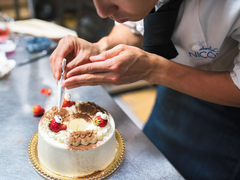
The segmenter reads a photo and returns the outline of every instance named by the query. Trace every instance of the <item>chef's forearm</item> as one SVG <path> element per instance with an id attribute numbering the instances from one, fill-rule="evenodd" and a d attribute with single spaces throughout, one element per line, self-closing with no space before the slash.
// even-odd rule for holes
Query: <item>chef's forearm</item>
<path id="1" fill-rule="evenodd" d="M 98 46 L 101 52 L 112 48 L 116 46 L 116 45 L 123 44 L 139 47 L 141 48 L 142 46 L 142 41 L 143 37 L 140 35 L 133 34 L 125 25 L 120 24 L 114 26 L 111 32 L 108 36 L 106 36 L 101 39 L 96 43 L 94 44 Z"/>
<path id="2" fill-rule="evenodd" d="M 191 67 L 183 65 L 167 60 L 157 61 L 154 69 L 151 75 L 151 83 L 157 84 L 161 84 L 181 92 L 198 98 L 204 100 L 218 104 L 229 106 L 240 107 L 240 91 L 237 86 L 233 83 L 229 72 L 214 72 L 201 70 Z"/>

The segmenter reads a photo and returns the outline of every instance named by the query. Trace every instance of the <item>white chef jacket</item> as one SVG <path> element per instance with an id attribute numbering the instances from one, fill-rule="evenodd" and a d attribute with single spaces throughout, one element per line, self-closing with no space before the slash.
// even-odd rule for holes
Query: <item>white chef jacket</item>
<path id="1" fill-rule="evenodd" d="M 229 71 L 234 84 L 240 89 L 240 56 L 239 52 L 240 48 L 240 0 L 184 0 L 181 4 L 176 22 L 173 34 L 171 38 L 179 54 L 176 58 L 172 59 L 172 61 L 189 66 L 210 71 Z M 143 20 L 136 22 L 125 22 L 124 24 L 134 33 L 143 35 L 144 33 Z"/>

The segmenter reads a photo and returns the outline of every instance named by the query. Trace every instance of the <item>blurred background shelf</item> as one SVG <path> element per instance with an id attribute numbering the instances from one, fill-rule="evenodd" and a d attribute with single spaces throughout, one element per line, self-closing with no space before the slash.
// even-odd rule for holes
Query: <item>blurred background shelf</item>
<path id="1" fill-rule="evenodd" d="M 115 22 L 109 18 L 101 19 L 97 14 L 92 0 L 0 0 L 0 12 L 5 13 L 10 16 L 16 20 L 22 20 L 31 18 L 35 18 L 56 23 L 57 24 L 71 29 L 77 32 L 78 36 L 91 42 L 96 42 L 102 37 L 108 34 L 111 30 Z"/>

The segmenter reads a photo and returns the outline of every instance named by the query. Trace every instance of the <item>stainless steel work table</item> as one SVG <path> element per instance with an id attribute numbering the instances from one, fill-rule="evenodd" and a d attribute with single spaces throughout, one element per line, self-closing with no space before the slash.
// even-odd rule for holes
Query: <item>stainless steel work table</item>
<path id="1" fill-rule="evenodd" d="M 19 67 L 15 67 L 11 73 L 2 79 L 0 79 L 0 167 L 0 180 L 30 180 L 43 179 L 33 168 L 28 157 L 28 146 L 31 138 L 37 130 L 40 117 L 34 117 L 31 111 L 33 105 L 38 104 L 48 110 L 53 106 L 57 105 L 57 86 L 51 72 L 48 57 L 44 57 L 37 61 Z M 157 179 L 172 180 L 178 180 L 183 179 L 182 177 L 156 147 L 150 141 L 143 133 L 118 106 L 104 89 L 100 86 L 94 87 L 81 87 L 70 91 L 73 100 L 91 101 L 103 107 L 111 113 L 115 120 L 117 130 L 121 133 L 125 143 L 125 155 L 121 166 L 111 175 L 106 179 L 122 180 L 120 179 L 129 180 L 140 179 L 153 180 Z M 45 95 L 40 93 L 41 88 L 50 88 L 52 92 L 51 96 Z M 15 55 L 9 55 L 17 60 L 27 57 L 27 55 L 22 54 L 18 56 L 18 51 Z"/>

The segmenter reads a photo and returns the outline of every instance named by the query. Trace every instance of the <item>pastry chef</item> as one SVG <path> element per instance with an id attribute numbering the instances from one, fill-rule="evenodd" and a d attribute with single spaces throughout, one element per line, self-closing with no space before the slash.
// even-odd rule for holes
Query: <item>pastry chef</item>
<path id="1" fill-rule="evenodd" d="M 61 62 L 63 58 L 67 58 L 66 79 L 63 85 L 69 89 L 82 86 L 102 85 L 107 84 L 117 85 L 130 83 L 145 79 L 149 83 L 158 85 L 158 93 L 154 107 L 148 122 L 144 128 L 144 132 L 148 137 L 186 179 L 200 180 L 205 179 L 240 179 L 240 52 L 240 1 L 234 0 L 139 0 L 93 0 L 98 14 L 102 18 L 109 17 L 117 22 L 111 33 L 94 44 L 76 37 L 68 36 L 60 40 L 59 44 L 50 57 L 50 62 L 54 78 L 58 81 L 61 71 Z"/>

